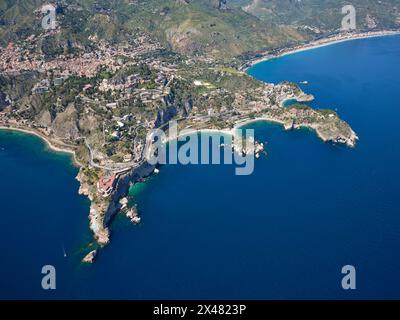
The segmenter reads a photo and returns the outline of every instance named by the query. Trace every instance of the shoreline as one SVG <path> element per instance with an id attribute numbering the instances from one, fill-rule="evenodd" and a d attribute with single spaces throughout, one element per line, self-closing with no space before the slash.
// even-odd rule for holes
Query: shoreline
<path id="1" fill-rule="evenodd" d="M 288 131 L 292 129 L 292 126 L 289 127 L 287 123 L 270 117 L 265 116 L 263 117 L 259 117 L 252 119 L 244 119 L 237 122 L 232 129 L 202 129 L 194 130 L 178 135 L 178 137 L 168 138 L 164 143 L 168 144 L 172 140 L 179 139 L 179 137 L 202 133 L 214 133 L 220 136 L 229 135 L 235 138 L 235 131 L 240 129 L 247 125 L 256 124 L 254 123 L 263 122 L 271 124 L 275 124 L 281 126 L 283 131 Z M 311 126 L 303 124 L 299 124 L 295 129 L 302 128 L 313 130 L 317 136 L 322 142 L 326 143 L 330 142 L 335 143 L 329 137 L 325 137 L 320 131 L 320 128 L 316 126 Z M 354 148 L 356 143 L 359 139 L 356 133 L 352 130 L 351 141 L 343 144 L 350 148 Z"/>
<path id="2" fill-rule="evenodd" d="M 49 149 L 54 152 L 59 153 L 66 153 L 72 156 L 74 166 L 78 167 L 82 167 L 82 165 L 76 158 L 76 154 L 75 150 L 70 149 L 66 148 L 62 148 L 54 145 L 54 142 L 51 141 L 49 137 L 47 137 L 33 129 L 29 128 L 12 127 L 12 126 L 8 127 L 3 125 L 0 125 L 0 130 L 3 131 L 13 131 L 35 136 L 42 140 Z"/>
<path id="3" fill-rule="evenodd" d="M 279 121 L 279 120 L 268 117 L 260 117 L 258 118 L 245 120 L 241 122 L 236 126 L 235 127 L 236 129 L 240 129 L 241 127 L 255 123 L 262 122 L 267 122 L 267 123 L 280 125 L 284 131 L 288 131 L 292 129 L 292 127 L 288 127 L 286 123 L 283 121 Z M 318 127 L 305 125 L 301 124 L 294 128 L 295 129 L 303 128 L 313 130 L 321 141 L 325 143 L 332 142 L 332 140 L 326 137 L 320 132 Z M 356 133 L 352 130 L 352 137 L 354 140 L 355 143 L 359 138 Z M 356 144 L 350 144 L 346 143 L 345 145 L 350 148 L 354 148 Z"/>
<path id="4" fill-rule="evenodd" d="M 282 49 L 279 53 L 273 54 L 266 52 L 262 53 L 261 57 L 250 60 L 242 65 L 239 69 L 241 71 L 246 72 L 253 67 L 259 63 L 264 62 L 271 60 L 298 53 L 333 45 L 350 41 L 380 37 L 400 35 L 400 31 L 384 30 L 386 31 L 365 32 L 353 34 L 341 34 L 336 36 L 324 38 L 308 43 Z"/>
<path id="5" fill-rule="evenodd" d="M 177 136 L 169 137 L 165 140 L 163 142 L 167 144 L 171 142 L 173 140 L 178 140 L 182 137 L 185 137 L 197 134 L 208 133 L 212 133 L 222 135 L 234 136 L 235 134 L 235 127 L 232 129 L 227 129 L 229 128 L 223 129 L 185 129 L 181 130 Z"/>
<path id="6" fill-rule="evenodd" d="M 109 224 L 113 218 L 119 211 L 119 200 L 128 193 L 132 182 L 140 181 L 144 177 L 150 176 L 155 168 L 148 166 L 147 160 L 137 166 L 132 167 L 120 177 L 110 199 L 100 201 L 92 197 L 95 191 L 91 190 L 96 187 L 88 180 L 86 180 L 85 174 L 80 170 L 77 178 L 80 184 L 79 193 L 87 196 L 91 202 L 90 206 L 89 217 L 90 228 L 93 234 L 95 240 L 101 247 L 107 245 L 110 240 Z M 282 126 L 284 130 L 288 130 L 292 128 L 288 123 L 273 116 L 262 116 L 254 118 L 249 117 L 243 114 L 243 118 L 231 123 L 230 121 L 226 123 L 227 127 L 221 129 L 205 128 L 197 129 L 189 127 L 179 131 L 174 136 L 168 137 L 162 142 L 167 143 L 184 136 L 199 134 L 215 134 L 221 136 L 230 136 L 235 139 L 239 130 L 245 126 L 253 123 L 264 122 L 277 124 Z M 27 134 L 33 135 L 44 141 L 49 150 L 54 152 L 67 153 L 72 155 L 73 165 L 81 169 L 86 166 L 77 160 L 77 156 L 78 146 L 65 143 L 60 139 L 50 137 L 43 133 L 38 129 L 16 123 L 13 124 L 0 121 L 0 130 L 21 132 Z M 317 48 L 340 42 L 370 37 L 375 37 L 400 34 L 400 32 L 390 32 L 389 34 L 380 32 L 378 35 L 377 33 L 348 38 L 332 41 L 332 38 L 326 38 L 319 41 L 319 43 L 309 47 L 301 47 L 293 48 L 288 51 L 274 57 L 275 58 L 298 52 Z M 324 136 L 320 130 L 319 126 L 303 126 L 315 130 L 318 138 L 325 142 L 329 141 L 333 141 L 330 136 Z M 292 99 L 311 98 L 303 93 L 301 96 L 294 96 L 285 94 L 286 98 L 279 103 L 282 108 L 285 101 Z M 353 147 L 356 135 L 352 130 L 350 137 L 345 136 L 344 140 L 347 146 Z M 258 63 L 262 61 L 271 59 L 271 57 L 266 57 L 253 63 Z M 148 153 L 149 149 L 145 146 L 144 155 Z M 168 135 L 168 129 L 164 132 Z M 89 146 L 89 154 L 92 154 Z"/>

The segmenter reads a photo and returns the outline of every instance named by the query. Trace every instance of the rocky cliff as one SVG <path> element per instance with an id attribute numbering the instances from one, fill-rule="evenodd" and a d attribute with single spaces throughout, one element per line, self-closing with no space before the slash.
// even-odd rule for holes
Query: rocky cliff
<path id="1" fill-rule="evenodd" d="M 156 166 L 151 165 L 145 162 L 143 164 L 124 175 L 120 177 L 115 190 L 111 197 L 111 200 L 104 217 L 104 227 L 108 227 L 114 216 L 120 211 L 121 207 L 120 200 L 124 197 L 128 195 L 129 189 L 133 184 L 152 174 Z"/>

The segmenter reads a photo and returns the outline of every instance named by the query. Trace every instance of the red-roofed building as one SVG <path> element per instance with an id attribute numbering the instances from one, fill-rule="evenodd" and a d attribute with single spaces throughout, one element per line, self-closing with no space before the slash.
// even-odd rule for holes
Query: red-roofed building
<path id="1" fill-rule="evenodd" d="M 97 185 L 99 193 L 104 197 L 108 197 L 113 191 L 115 186 L 116 178 L 116 177 L 114 174 L 113 176 L 105 177 L 103 177 L 99 180 Z"/>

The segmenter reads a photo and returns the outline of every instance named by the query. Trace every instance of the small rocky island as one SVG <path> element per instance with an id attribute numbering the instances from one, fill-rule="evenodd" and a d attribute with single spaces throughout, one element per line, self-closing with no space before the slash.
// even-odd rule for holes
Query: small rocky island
<path id="1" fill-rule="evenodd" d="M 97 255 L 97 250 L 93 250 L 91 251 L 83 258 L 82 262 L 90 264 L 94 263 L 94 261 Z"/>

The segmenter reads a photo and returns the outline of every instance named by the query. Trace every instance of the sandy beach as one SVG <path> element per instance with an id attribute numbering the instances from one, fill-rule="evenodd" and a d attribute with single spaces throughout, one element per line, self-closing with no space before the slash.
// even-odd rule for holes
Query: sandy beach
<path id="1" fill-rule="evenodd" d="M 167 136 L 167 138 L 162 142 L 167 143 L 168 143 L 179 138 L 197 134 L 208 133 L 212 133 L 216 134 L 234 136 L 234 129 L 220 129 L 222 130 L 216 129 L 186 129 L 179 131 L 177 136 Z"/>
<path id="2" fill-rule="evenodd" d="M 344 42 L 360 39 L 364 39 L 377 37 L 388 36 L 400 35 L 400 31 L 378 31 L 374 32 L 368 32 L 352 34 L 341 34 L 336 36 L 324 38 L 310 43 L 305 44 L 290 48 L 284 49 L 280 52 L 276 54 L 271 54 L 268 52 L 264 53 L 262 57 L 252 60 L 243 65 L 240 69 L 242 71 L 246 71 L 258 63 L 285 56 L 301 52 L 315 49 Z"/>
<path id="3" fill-rule="evenodd" d="M 72 155 L 75 165 L 80 166 L 82 165 L 77 161 L 75 153 L 75 150 L 70 149 L 66 148 L 62 148 L 54 145 L 54 144 L 49 138 L 38 132 L 32 129 L 26 128 L 9 127 L 0 125 L 0 130 L 7 131 L 15 131 L 24 133 L 36 136 L 37 137 L 44 141 L 49 149 L 56 152 L 67 153 Z"/>

